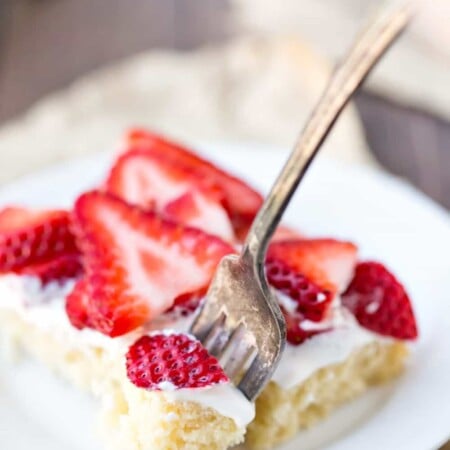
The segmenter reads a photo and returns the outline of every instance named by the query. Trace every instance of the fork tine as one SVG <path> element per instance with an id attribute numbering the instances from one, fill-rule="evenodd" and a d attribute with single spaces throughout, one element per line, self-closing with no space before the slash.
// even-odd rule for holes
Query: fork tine
<path id="1" fill-rule="evenodd" d="M 268 380 L 268 369 L 264 361 L 257 353 L 256 356 L 248 369 L 245 373 L 238 386 L 242 393 L 249 399 L 254 399 L 259 391 L 261 386 L 265 385 Z"/>
<path id="2" fill-rule="evenodd" d="M 249 345 L 244 341 L 240 341 L 242 342 L 238 342 L 238 348 L 236 349 L 222 366 L 225 372 L 230 379 L 234 385 L 238 385 L 253 361 L 253 360 L 256 355 L 256 347 Z"/>
<path id="3" fill-rule="evenodd" d="M 228 341 L 219 356 L 219 361 L 224 368 L 227 362 L 233 355 L 238 349 L 240 343 L 245 336 L 245 329 L 242 323 L 239 324 L 232 332 L 229 337 Z"/>
<path id="4" fill-rule="evenodd" d="M 255 271 L 253 263 L 247 254 L 243 256 L 229 255 L 223 258 L 218 267 L 209 288 L 205 301 L 190 330 L 212 355 L 216 357 L 231 381 L 236 385 L 244 382 L 245 394 L 252 401 L 270 374 L 283 347 L 284 321 L 269 291 L 262 289 L 260 284 L 255 282 Z M 260 363 L 255 364 L 258 354 Z"/>
<path id="5" fill-rule="evenodd" d="M 227 345 L 231 331 L 226 326 L 226 315 L 223 313 L 221 313 L 214 323 L 210 331 L 202 343 L 211 355 L 218 357 L 222 352 L 223 348 Z"/>
<path id="6" fill-rule="evenodd" d="M 203 305 L 198 314 L 194 320 L 191 326 L 190 331 L 199 340 L 203 343 L 211 333 L 218 319 L 222 317 L 224 314 L 222 311 L 214 309 L 214 305 L 211 304 L 211 302 L 206 301 Z M 217 318 L 214 320 L 210 319 Z"/>
<path id="7" fill-rule="evenodd" d="M 223 350 L 226 346 L 229 340 L 230 333 L 229 331 L 225 329 L 221 329 L 219 333 L 216 336 L 214 340 L 210 341 L 209 345 L 205 346 L 210 354 L 216 357 L 217 359 L 223 352 Z"/>
<path id="8" fill-rule="evenodd" d="M 245 329 L 241 323 L 233 330 L 233 331 L 230 335 L 228 341 L 219 356 L 219 362 L 231 380 L 234 376 L 230 373 L 230 369 L 237 365 L 242 366 L 241 344 L 244 344 L 243 339 L 245 336 Z"/>

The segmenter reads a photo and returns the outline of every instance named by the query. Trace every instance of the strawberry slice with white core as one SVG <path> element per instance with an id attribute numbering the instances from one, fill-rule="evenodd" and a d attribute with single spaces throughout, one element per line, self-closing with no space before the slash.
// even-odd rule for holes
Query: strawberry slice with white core
<path id="1" fill-rule="evenodd" d="M 228 217 L 223 207 L 218 204 L 215 199 L 203 194 L 199 191 L 192 191 L 187 193 L 167 204 L 163 210 L 163 215 L 171 220 L 200 229 L 209 233 L 220 237 L 230 242 L 234 240 L 234 232 Z"/>
<path id="2" fill-rule="evenodd" d="M 271 240 L 271 242 L 287 241 L 303 239 L 304 237 L 302 234 L 290 227 L 284 225 L 280 225 L 275 231 L 275 232 Z"/>
<path id="3" fill-rule="evenodd" d="M 173 161 L 181 163 L 190 168 L 194 173 L 216 185 L 220 188 L 224 196 L 224 206 L 227 211 L 237 235 L 242 241 L 262 203 L 263 199 L 260 194 L 238 178 L 217 167 L 210 162 L 197 155 L 192 151 L 181 145 L 149 131 L 140 129 L 134 129 L 129 132 L 127 142 L 129 149 L 138 149 L 161 155 Z"/>
<path id="4" fill-rule="evenodd" d="M 155 205 L 160 208 L 169 202 L 181 196 L 193 188 L 199 188 L 212 191 L 216 190 L 220 202 L 220 193 L 215 186 L 194 175 L 182 162 L 172 161 L 163 155 L 139 150 L 132 150 L 121 155 L 112 168 L 106 183 L 107 191 L 116 195 L 131 203 L 144 207 Z"/>
<path id="5" fill-rule="evenodd" d="M 126 358 L 127 374 L 130 381 L 138 387 L 150 390 L 162 390 L 166 387 L 172 390 L 187 388 L 191 389 L 208 387 L 229 382 L 228 378 L 216 358 L 210 355 L 200 342 L 184 334 L 155 334 L 141 337 L 129 348 Z"/>
<path id="6" fill-rule="evenodd" d="M 212 181 L 195 173 L 181 162 L 170 160 L 162 155 L 136 150 L 123 154 L 117 161 L 111 171 L 106 184 L 107 191 L 129 202 L 145 208 L 152 208 L 166 213 L 173 219 L 187 225 L 191 225 L 230 241 L 234 240 L 234 233 L 228 216 L 222 204 L 223 200 L 222 192 Z"/>
<path id="7" fill-rule="evenodd" d="M 355 245 L 349 242 L 340 241 L 331 239 L 301 239 L 299 240 L 281 241 L 270 244 L 268 252 L 268 259 L 281 261 L 295 272 L 304 276 L 321 288 L 333 293 L 338 293 L 345 289 L 353 275 L 357 256 L 357 249 Z"/>
<path id="8" fill-rule="evenodd" d="M 329 239 L 297 239 L 272 242 L 269 247 L 266 263 L 266 272 L 269 283 L 278 291 L 279 295 L 283 295 L 290 299 L 288 307 L 284 301 L 279 302 L 286 321 L 288 342 L 294 345 L 298 345 L 314 335 L 328 331 L 328 327 L 308 327 L 307 324 L 314 322 L 319 323 L 327 317 L 336 294 L 346 285 L 354 272 L 357 249 L 353 244 Z"/>
<path id="9" fill-rule="evenodd" d="M 170 308 L 177 297 L 207 289 L 216 267 L 223 256 L 233 252 L 232 247 L 220 239 L 193 228 L 186 227 L 164 219 L 154 212 L 141 210 L 110 194 L 95 192 L 82 195 L 76 203 L 74 213 L 90 291 L 89 308 L 96 329 L 110 336 L 118 336 L 130 331 L 152 319 Z"/>
<path id="10" fill-rule="evenodd" d="M 9 207 L 0 211 L 0 271 L 5 272 L 18 270 L 27 266 L 43 262 L 64 254 L 77 252 L 75 240 L 70 230 L 70 216 L 67 211 L 55 210 L 34 211 L 21 207 Z"/>

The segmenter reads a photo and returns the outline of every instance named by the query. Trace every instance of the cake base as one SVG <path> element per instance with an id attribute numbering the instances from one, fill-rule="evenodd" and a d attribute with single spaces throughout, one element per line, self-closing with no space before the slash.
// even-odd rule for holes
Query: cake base
<path id="1" fill-rule="evenodd" d="M 212 409 L 193 402 L 169 402 L 163 392 L 151 392 L 136 388 L 127 379 L 122 357 L 113 359 L 101 346 L 78 346 L 51 331 L 31 326 L 15 312 L 0 310 L 0 328 L 7 341 L 10 355 L 18 354 L 14 350 L 22 349 L 80 388 L 87 391 L 99 400 L 101 405 L 100 432 L 108 450 L 225 450 L 243 441 L 245 430 L 237 427 L 235 422 Z M 386 341 L 368 343 L 361 347 L 343 362 L 320 369 L 299 385 L 286 391 L 272 381 L 256 401 L 256 418 L 247 428 L 246 447 L 255 450 L 269 449 L 295 435 L 298 431 L 309 427 L 328 415 L 340 405 L 364 393 L 369 387 L 389 380 L 401 373 L 408 353 L 407 348 L 403 343 Z"/>
<path id="2" fill-rule="evenodd" d="M 255 450 L 272 449 L 275 445 L 283 442 L 294 436 L 299 430 L 309 428 L 328 415 L 342 404 L 353 399 L 362 394 L 372 386 L 381 384 L 394 378 L 402 372 L 408 352 L 407 346 L 400 342 L 375 342 L 364 345 L 343 362 L 320 369 L 303 383 L 288 390 L 283 389 L 275 383 L 271 382 L 256 401 L 256 418 L 247 428 L 246 445 L 249 449 Z"/>
<path id="3" fill-rule="evenodd" d="M 105 449 L 118 450 L 225 450 L 244 441 L 245 429 L 237 427 L 233 419 L 221 415 L 214 410 L 193 402 L 170 402 L 163 392 L 149 391 L 135 387 L 126 376 L 124 358 L 112 358 L 101 347 L 87 346 L 77 347 L 61 336 L 29 325 L 15 312 L 0 310 L 0 326 L 5 353 L 11 358 L 19 357 L 22 351 L 45 364 L 52 370 L 79 388 L 93 395 L 100 403 L 99 432 L 105 443 Z"/>

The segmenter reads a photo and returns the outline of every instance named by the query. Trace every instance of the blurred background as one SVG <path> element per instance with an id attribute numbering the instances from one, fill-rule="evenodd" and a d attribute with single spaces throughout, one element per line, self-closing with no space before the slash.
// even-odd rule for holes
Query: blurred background
<path id="1" fill-rule="evenodd" d="M 0 181 L 4 182 L 54 161 L 115 146 L 121 134 L 129 125 L 142 124 L 187 140 L 241 140 L 283 146 L 291 143 L 324 84 L 334 61 L 343 52 L 365 17 L 381 3 L 375 0 L 102 0 L 0 0 Z M 383 62 L 347 112 L 327 146 L 330 155 L 350 162 L 377 165 L 405 178 L 444 206 L 450 208 L 450 4 L 448 0 L 430 0 L 411 29 Z"/>
<path id="2" fill-rule="evenodd" d="M 336 58 L 341 55 L 366 16 L 381 4 L 378 0 L 0 0 L 0 183 L 5 182 L 59 160 L 116 147 L 124 130 L 131 125 L 145 125 L 191 142 L 219 140 L 255 142 L 281 147 L 291 144 L 324 85 Z M 367 164 L 403 177 L 448 209 L 450 204 L 450 0 L 428 0 L 414 25 L 383 61 L 340 121 L 327 145 L 327 154 L 353 164 Z"/>

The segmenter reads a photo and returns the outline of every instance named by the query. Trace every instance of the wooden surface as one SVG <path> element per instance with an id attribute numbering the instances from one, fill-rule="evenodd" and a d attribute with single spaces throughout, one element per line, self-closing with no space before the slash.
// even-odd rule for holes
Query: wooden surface
<path id="1" fill-rule="evenodd" d="M 372 150 L 379 162 L 394 174 L 407 177 L 412 183 L 428 195 L 450 209 L 450 124 L 444 120 L 419 110 L 408 108 L 372 94 L 364 92 L 356 96 L 356 103 L 365 127 L 366 136 Z"/>
<path id="2" fill-rule="evenodd" d="M 0 122 L 20 113 L 45 94 L 64 87 L 83 74 L 131 54 L 157 47 L 187 49 L 221 40 L 227 36 L 229 28 L 227 19 L 230 6 L 228 0 L 0 0 Z M 408 109 L 363 92 L 357 102 L 364 122 L 370 146 L 380 162 L 394 173 L 405 177 L 437 201 L 450 209 L 450 124 L 429 115 Z"/>
<path id="3" fill-rule="evenodd" d="M 209 42 L 213 42 L 225 36 L 225 25 L 226 0 L 9 0 L 0 0 L 0 121 L 19 113 L 48 92 L 63 87 L 84 73 L 129 55 L 155 47 L 187 49 Z"/>
<path id="4" fill-rule="evenodd" d="M 186 49 L 223 39 L 227 34 L 227 13 L 230 2 L 223 0 L 0 0 L 0 122 L 20 113 L 45 94 L 64 87 L 81 75 L 125 56 L 155 47 Z M 394 173 L 404 176 L 450 209 L 450 124 L 425 113 L 408 109 L 367 93 L 358 95 L 357 104 L 362 116 L 370 145 L 379 161 Z"/>

